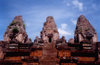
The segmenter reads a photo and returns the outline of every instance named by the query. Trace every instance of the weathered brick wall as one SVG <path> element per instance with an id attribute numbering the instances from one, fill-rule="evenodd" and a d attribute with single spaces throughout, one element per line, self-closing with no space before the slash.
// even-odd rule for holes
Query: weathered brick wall
<path id="1" fill-rule="evenodd" d="M 37 50 L 30 52 L 30 56 L 33 56 L 42 57 L 42 50 Z"/>
<path id="2" fill-rule="evenodd" d="M 77 57 L 79 58 L 78 61 L 95 61 L 95 57 Z"/>
<path id="3" fill-rule="evenodd" d="M 21 56 L 17 56 L 15 57 L 5 57 L 5 60 L 10 61 L 17 60 L 15 61 L 20 60 L 21 60 Z"/>
<path id="4" fill-rule="evenodd" d="M 31 63 L 23 62 L 22 65 L 39 65 L 39 63 L 33 63 L 35 62 Z"/>
<path id="5" fill-rule="evenodd" d="M 75 63 L 61 63 L 61 65 L 78 65 Z"/>
<path id="6" fill-rule="evenodd" d="M 61 56 L 70 57 L 71 55 L 71 51 L 67 50 L 59 50 L 58 53 L 59 58 L 63 57 Z"/>

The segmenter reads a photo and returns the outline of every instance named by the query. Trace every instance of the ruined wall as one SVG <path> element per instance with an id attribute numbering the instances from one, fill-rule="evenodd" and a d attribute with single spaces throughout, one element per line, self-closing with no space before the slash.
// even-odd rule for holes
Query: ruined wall
<path id="1" fill-rule="evenodd" d="M 63 37 L 59 39 L 59 34 L 57 28 L 57 27 L 54 20 L 52 16 L 48 16 L 45 23 L 44 24 L 43 30 L 41 32 L 41 38 L 36 37 L 35 41 L 34 42 L 30 42 L 27 35 L 25 31 L 24 22 L 23 24 L 22 17 L 20 16 L 16 16 L 12 22 L 8 27 L 4 35 L 4 41 L 0 41 L 0 65 L 100 65 L 100 42 L 97 42 L 97 34 L 95 30 L 85 17 L 82 14 L 78 19 L 75 31 L 75 37 L 74 39 L 70 38 L 68 42 L 66 42 L 65 36 L 61 36 Z M 96 44 L 91 44 L 94 43 Z M 14 28 L 14 32 L 13 30 Z M 15 28 L 16 27 L 18 28 Z"/>
<path id="2" fill-rule="evenodd" d="M 30 56 L 42 57 L 42 50 L 36 50 L 32 52 L 30 52 Z"/>

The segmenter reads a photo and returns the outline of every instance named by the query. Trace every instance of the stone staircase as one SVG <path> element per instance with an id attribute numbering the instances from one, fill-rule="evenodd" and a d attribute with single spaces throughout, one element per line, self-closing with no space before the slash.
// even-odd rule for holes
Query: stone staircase
<path id="1" fill-rule="evenodd" d="M 54 43 L 45 43 L 42 51 L 42 58 L 40 58 L 40 64 L 38 65 L 60 65 L 56 63 L 59 61 L 58 60 L 57 55 L 57 51 L 55 47 L 56 44 Z"/>

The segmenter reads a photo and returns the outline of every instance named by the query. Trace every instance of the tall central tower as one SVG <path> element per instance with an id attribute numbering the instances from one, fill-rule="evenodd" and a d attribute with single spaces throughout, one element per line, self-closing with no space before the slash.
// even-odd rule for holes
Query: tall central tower
<path id="1" fill-rule="evenodd" d="M 55 42 L 58 38 L 59 40 L 59 35 L 56 24 L 53 17 L 52 16 L 48 16 L 46 19 L 46 23 L 45 21 L 44 24 L 43 30 L 42 30 L 40 35 L 44 42 L 47 43 Z"/>

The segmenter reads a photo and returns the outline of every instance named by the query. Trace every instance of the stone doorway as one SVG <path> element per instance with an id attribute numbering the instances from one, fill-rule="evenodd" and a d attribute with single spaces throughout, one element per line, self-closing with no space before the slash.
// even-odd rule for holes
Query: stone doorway
<path id="1" fill-rule="evenodd" d="M 48 43 L 52 43 L 53 34 L 48 34 Z"/>
<path id="2" fill-rule="evenodd" d="M 49 38 L 49 43 L 53 42 L 52 41 L 52 38 L 50 36 Z"/>
<path id="3" fill-rule="evenodd" d="M 48 37 L 48 42 L 51 43 L 52 42 L 52 38 L 50 37 Z"/>

